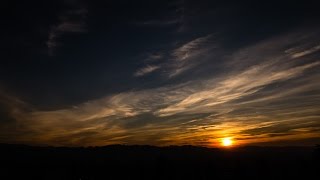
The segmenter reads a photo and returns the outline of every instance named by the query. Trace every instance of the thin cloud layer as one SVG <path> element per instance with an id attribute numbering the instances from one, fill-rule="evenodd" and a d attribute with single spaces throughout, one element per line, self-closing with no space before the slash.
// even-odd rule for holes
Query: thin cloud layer
<path id="1" fill-rule="evenodd" d="M 141 76 L 143 76 L 150 73 L 155 71 L 160 68 L 160 66 L 150 65 L 147 66 L 137 71 L 134 75 L 138 77 Z"/>
<path id="2" fill-rule="evenodd" d="M 209 47 L 205 44 L 209 42 L 208 41 L 212 36 L 211 34 L 209 35 L 197 38 L 191 41 L 184 44 L 172 52 L 172 56 L 176 58 L 173 60 L 179 61 L 183 61 L 197 54 L 202 50 L 201 47 Z"/>
<path id="3" fill-rule="evenodd" d="M 152 59 L 156 60 L 160 59 L 164 59 L 162 63 L 155 65 L 150 64 L 139 70 L 133 75 L 137 76 L 142 76 L 159 69 L 162 69 L 162 73 L 166 76 L 170 78 L 177 76 L 181 74 L 190 69 L 201 62 L 201 59 L 206 55 L 208 51 L 217 48 L 217 45 L 212 43 L 213 35 L 211 34 L 205 36 L 199 37 L 183 44 L 171 50 L 166 53 L 167 54 L 165 58 L 162 54 L 159 58 L 159 56 L 151 56 L 147 59 Z"/>
<path id="4" fill-rule="evenodd" d="M 62 35 L 69 33 L 82 33 L 87 32 L 86 24 L 85 22 L 86 16 L 88 12 L 86 8 L 82 7 L 78 7 L 76 6 L 72 9 L 68 10 L 60 15 L 58 24 L 52 26 L 48 34 L 48 39 L 46 43 L 48 48 L 49 55 L 53 55 L 56 48 L 60 45 L 59 40 Z"/>
<path id="5" fill-rule="evenodd" d="M 178 75 L 190 69 L 196 65 L 197 63 L 201 62 L 201 55 L 206 54 L 207 51 L 212 49 L 216 47 L 216 45 L 213 45 L 211 41 L 214 35 L 210 34 L 205 36 L 197 38 L 188 42 L 173 50 L 171 54 L 172 60 L 169 64 L 168 68 L 169 70 L 168 75 L 169 77 L 173 77 Z"/>
<path id="6" fill-rule="evenodd" d="M 179 145 L 187 144 L 207 146 L 217 145 L 219 139 L 227 136 L 234 137 L 241 144 L 304 138 L 319 137 L 320 126 L 318 109 L 320 108 L 320 86 L 318 82 L 320 62 L 317 55 L 318 51 L 317 46 L 307 49 L 296 50 L 297 42 L 286 41 L 298 35 L 297 33 L 286 36 L 274 38 L 243 48 L 238 49 L 224 57 L 224 63 L 218 64 L 224 70 L 214 76 L 184 82 L 173 85 L 166 85 L 150 89 L 133 90 L 111 95 L 67 108 L 48 111 L 34 108 L 26 103 L 7 103 L 11 105 L 10 117 L 15 119 L 15 122 L 11 122 L 19 127 L 13 136 L 16 142 L 39 144 L 80 146 L 81 145 L 102 145 L 118 143 L 130 144 Z M 209 35 L 191 41 L 172 51 L 173 62 L 180 63 L 195 60 L 203 54 L 209 56 L 214 52 L 206 50 L 212 48 L 212 44 L 208 43 L 213 36 Z M 135 76 L 142 76 L 160 69 L 160 66 L 150 66 L 136 72 Z M 314 41 L 312 36 L 297 40 L 300 44 Z M 9 133 L 9 129 L 2 128 L 0 137 L 4 137 Z M 174 66 L 179 68 L 189 66 L 184 64 Z M 8 102 L 13 102 L 14 100 L 6 98 Z"/>
<path id="7" fill-rule="evenodd" d="M 292 52 L 293 51 L 295 50 L 291 50 L 291 51 L 292 53 L 291 57 L 294 58 L 298 58 L 314 53 L 320 50 L 320 45 L 318 45 L 313 47 L 309 49 L 308 49 L 298 52 Z"/>

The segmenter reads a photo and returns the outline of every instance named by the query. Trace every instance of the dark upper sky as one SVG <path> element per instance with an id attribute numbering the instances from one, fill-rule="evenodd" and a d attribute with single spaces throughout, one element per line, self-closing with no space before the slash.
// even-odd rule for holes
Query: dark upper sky
<path id="1" fill-rule="evenodd" d="M 319 23 L 320 11 L 315 1 L 240 1 L 104 1 L 80 1 L 74 0 L 56 1 L 13 1 L 2 2 L 4 9 L 2 18 L 2 44 L 0 72 L 0 142 L 74 146 L 103 145 L 118 143 L 125 144 L 178 145 L 186 144 L 210 146 L 218 145 L 223 137 L 233 138 L 236 144 L 293 145 L 313 145 L 320 140 L 320 70 L 320 38 Z"/>

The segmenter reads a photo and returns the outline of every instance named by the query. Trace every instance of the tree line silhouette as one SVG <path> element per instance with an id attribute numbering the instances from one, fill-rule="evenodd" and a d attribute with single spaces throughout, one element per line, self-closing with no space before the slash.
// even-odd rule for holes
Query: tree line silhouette
<path id="1" fill-rule="evenodd" d="M 320 155 L 320 144 L 313 148 L 307 147 L 247 147 L 231 149 L 226 150 L 222 149 L 188 146 L 173 146 L 165 147 L 113 145 L 102 147 L 73 148 L 61 147 L 36 147 L 21 145 L 16 145 L 0 144 L 0 158 L 1 168 L 0 179 L 39 179 L 43 180 L 60 179 L 73 179 L 77 180 L 96 179 L 137 179 L 141 180 L 146 179 L 179 179 L 183 180 L 190 179 L 200 180 L 219 179 L 294 179 L 298 177 L 305 179 L 313 179 L 318 176 Z"/>

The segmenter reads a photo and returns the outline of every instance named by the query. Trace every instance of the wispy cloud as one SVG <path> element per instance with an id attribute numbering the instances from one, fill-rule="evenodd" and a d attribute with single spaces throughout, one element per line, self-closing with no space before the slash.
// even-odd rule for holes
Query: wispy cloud
<path id="1" fill-rule="evenodd" d="M 165 54 L 161 53 L 151 55 L 147 58 L 149 61 L 154 60 L 158 60 L 163 59 L 162 63 L 155 65 L 149 65 L 139 70 L 135 74 L 135 76 L 142 76 L 149 73 L 159 69 L 159 67 L 163 69 L 162 73 L 164 73 L 167 77 L 171 78 L 176 76 L 190 69 L 196 65 L 202 62 L 203 56 L 205 56 L 208 50 L 212 50 L 218 46 L 212 42 L 213 35 L 211 34 L 205 36 L 199 37 L 183 44 L 171 50 Z"/>
<path id="2" fill-rule="evenodd" d="M 59 39 L 63 34 L 70 33 L 83 33 L 87 31 L 85 21 L 87 13 L 88 13 L 86 8 L 82 7 L 76 7 L 73 9 L 71 9 L 67 11 L 60 15 L 58 24 L 52 26 L 49 32 L 48 33 L 48 39 L 46 43 L 48 48 L 49 55 L 53 55 L 56 47 L 59 46 Z"/>
<path id="3" fill-rule="evenodd" d="M 154 61 L 159 60 L 163 58 L 163 54 L 161 53 L 153 53 L 151 54 L 150 54 L 146 60 L 149 61 Z"/>
<path id="4" fill-rule="evenodd" d="M 149 74 L 162 68 L 164 66 L 158 62 L 164 58 L 164 55 L 165 54 L 157 52 L 159 53 L 149 53 L 145 55 L 144 62 L 145 66 L 139 69 L 133 74 L 136 77 L 140 77 Z M 156 65 L 152 65 L 155 64 L 156 62 Z"/>
<path id="5" fill-rule="evenodd" d="M 291 55 L 292 58 L 298 58 L 314 53 L 320 50 L 320 45 L 316 45 L 318 46 L 315 46 L 309 49 L 304 50 L 299 52 L 295 52 L 294 50 L 291 50 L 292 54 Z"/>
<path id="6" fill-rule="evenodd" d="M 209 35 L 197 38 L 184 44 L 176 49 L 172 51 L 172 56 L 175 57 L 174 60 L 179 61 L 183 61 L 199 53 L 204 49 L 202 48 L 207 48 L 207 46 L 205 46 L 209 43 L 208 41 L 212 36 L 211 34 Z"/>
<path id="7" fill-rule="evenodd" d="M 196 65 L 196 64 L 201 62 L 201 55 L 204 55 L 210 49 L 216 48 L 216 44 L 213 44 L 212 41 L 213 35 L 211 34 L 205 36 L 197 38 L 188 42 L 173 50 L 170 55 L 173 58 L 168 62 L 167 66 L 168 70 L 168 75 L 169 77 L 173 77 L 178 75 L 190 69 Z"/>
<path id="8" fill-rule="evenodd" d="M 15 134 L 15 141 L 30 143 L 45 143 L 53 145 L 103 145 L 117 143 L 166 145 L 174 144 L 178 145 L 187 144 L 210 146 L 216 144 L 221 137 L 232 136 L 241 144 L 288 139 L 320 137 L 320 127 L 319 118 L 320 98 L 319 71 L 320 61 L 315 56 L 309 57 L 308 61 L 303 61 L 299 58 L 292 59 L 292 54 L 283 51 L 288 47 L 295 47 L 297 42 L 287 41 L 293 37 L 287 36 L 285 37 L 275 38 L 229 53 L 223 64 L 219 64 L 222 71 L 205 79 L 190 80 L 173 85 L 166 85 L 158 88 L 128 91 L 89 101 L 73 107 L 48 111 L 32 108 L 26 103 L 10 103 L 10 112 L 19 133 Z M 184 44 L 172 51 L 173 62 L 186 62 L 191 61 L 200 54 L 204 53 L 208 42 L 211 36 L 205 36 Z M 150 66 L 136 73 L 141 76 L 159 69 L 159 67 Z M 0 127 L 0 137 L 6 136 L 10 131 Z M 312 37 L 303 41 L 304 42 L 312 41 Z M 17 100 L 5 98 L 9 102 Z M 240 57 L 241 61 L 237 61 Z"/>
<path id="9" fill-rule="evenodd" d="M 159 115 L 162 116 L 171 115 L 177 113 L 192 111 L 199 112 L 203 108 L 207 106 L 211 107 L 217 105 L 225 103 L 256 93 L 264 87 L 273 83 L 290 79 L 300 75 L 306 70 L 313 67 L 320 65 L 320 62 L 316 62 L 309 64 L 288 69 L 284 70 L 276 70 L 275 66 L 272 66 L 264 64 L 250 68 L 238 74 L 235 74 L 219 82 L 214 83 L 213 87 L 204 87 L 205 90 L 197 91 L 186 97 L 185 99 L 178 103 L 165 108 L 158 111 Z"/>
<path id="10" fill-rule="evenodd" d="M 145 75 L 153 72 L 160 68 L 160 66 L 153 65 L 149 65 L 147 66 L 142 68 L 135 73 L 134 76 L 139 77 L 139 76 L 143 76 Z"/>

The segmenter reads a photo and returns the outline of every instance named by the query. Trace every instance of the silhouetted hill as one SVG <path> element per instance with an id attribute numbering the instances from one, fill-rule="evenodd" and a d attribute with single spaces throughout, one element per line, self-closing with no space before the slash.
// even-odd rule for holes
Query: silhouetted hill
<path id="1" fill-rule="evenodd" d="M 83 180 L 88 179 L 181 179 L 238 179 L 242 178 L 249 179 L 282 179 L 295 178 L 300 176 L 305 179 L 310 179 L 313 177 L 318 177 L 320 154 L 319 147 L 312 148 L 308 147 L 247 147 L 231 149 L 217 149 L 201 147 L 187 146 L 173 146 L 165 147 L 113 145 L 102 147 L 75 148 L 61 147 L 37 147 L 21 145 L 16 145 L 0 144 L 0 159 L 1 167 L 0 179 L 79 179 Z"/>

